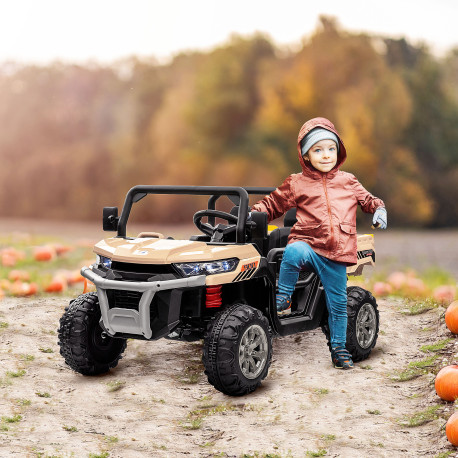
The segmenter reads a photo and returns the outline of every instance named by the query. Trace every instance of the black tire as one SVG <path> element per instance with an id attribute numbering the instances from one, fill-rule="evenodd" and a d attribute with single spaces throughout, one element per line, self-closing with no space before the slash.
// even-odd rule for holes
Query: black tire
<path id="1" fill-rule="evenodd" d="M 97 293 L 93 292 L 81 295 L 76 299 L 70 302 L 69 306 L 65 308 L 65 312 L 60 319 L 60 326 L 58 330 L 60 353 L 64 358 L 66 363 L 75 371 L 84 375 L 96 375 L 108 372 L 118 364 L 127 345 L 125 339 L 112 338 L 105 333 L 99 323 L 101 315 Z"/>
<path id="2" fill-rule="evenodd" d="M 216 389 L 230 396 L 240 396 L 253 392 L 267 375 L 272 360 L 272 336 L 267 318 L 259 310 L 244 304 L 236 304 L 219 313 L 209 325 L 204 339 L 203 358 L 202 358 L 208 380 Z"/>
<path id="3" fill-rule="evenodd" d="M 347 310 L 348 320 L 347 325 L 346 348 L 352 356 L 353 361 L 357 362 L 368 358 L 377 341 L 379 329 L 379 313 L 377 304 L 375 299 L 370 292 L 360 287 L 353 286 L 347 288 Z M 329 314 L 326 313 L 321 327 L 327 339 L 327 345 L 331 351 L 330 335 L 329 326 L 327 320 Z"/>

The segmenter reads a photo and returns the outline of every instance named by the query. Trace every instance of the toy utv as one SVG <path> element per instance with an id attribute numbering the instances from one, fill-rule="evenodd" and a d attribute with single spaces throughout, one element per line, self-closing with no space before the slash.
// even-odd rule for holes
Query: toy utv
<path id="1" fill-rule="evenodd" d="M 208 380 L 216 389 L 228 395 L 243 395 L 254 391 L 267 375 L 272 356 L 272 337 L 289 335 L 321 327 L 330 344 L 328 316 L 323 289 L 319 278 L 314 271 L 301 271 L 292 299 L 292 313 L 278 317 L 276 309 L 276 291 L 280 264 L 291 228 L 296 221 L 294 209 L 289 210 L 284 216 L 284 227 L 274 228 L 267 226 L 267 213 L 253 212 L 251 221 L 247 221 L 250 194 L 267 195 L 275 188 L 164 186 L 136 186 L 129 190 L 119 218 L 117 206 L 103 208 L 103 230 L 117 231 L 117 236 L 100 241 L 94 247 L 97 262 L 81 269 L 81 274 L 96 286 L 96 292 L 83 294 L 71 301 L 60 321 L 58 332 L 61 355 L 72 369 L 84 375 L 97 375 L 117 366 L 127 345 L 127 339 L 156 340 L 162 337 L 190 341 L 203 339 L 203 363 Z M 126 227 L 133 204 L 149 194 L 181 194 L 209 196 L 207 208 L 195 213 L 193 219 L 201 234 L 191 236 L 189 240 L 176 240 L 156 232 L 143 232 L 134 237 L 126 236 Z M 347 348 L 355 362 L 368 357 L 377 340 L 379 327 L 379 314 L 376 302 L 371 293 L 359 287 L 348 287 L 348 307 Z M 348 275 L 360 275 L 365 265 L 374 265 L 375 255 L 373 235 L 358 235 L 358 263 L 347 270 Z M 216 203 L 221 197 L 230 198 L 231 212 L 216 210 Z M 217 224 L 216 219 L 225 221 Z"/>

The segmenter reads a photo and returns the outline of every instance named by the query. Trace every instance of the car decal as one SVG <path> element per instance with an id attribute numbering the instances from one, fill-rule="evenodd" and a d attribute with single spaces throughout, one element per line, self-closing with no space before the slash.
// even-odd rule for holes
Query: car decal
<path id="1" fill-rule="evenodd" d="M 251 277 L 257 269 L 257 267 L 256 267 L 242 271 L 234 278 L 233 282 L 244 280 L 251 278 Z"/>

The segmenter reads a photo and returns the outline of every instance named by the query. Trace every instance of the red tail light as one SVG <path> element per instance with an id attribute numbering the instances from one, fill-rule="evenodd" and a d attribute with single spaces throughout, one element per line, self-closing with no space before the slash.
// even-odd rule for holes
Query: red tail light
<path id="1" fill-rule="evenodd" d="M 222 304 L 222 299 L 221 294 L 222 286 L 220 285 L 215 285 L 213 286 L 207 286 L 206 293 L 206 308 L 213 308 L 220 307 Z"/>

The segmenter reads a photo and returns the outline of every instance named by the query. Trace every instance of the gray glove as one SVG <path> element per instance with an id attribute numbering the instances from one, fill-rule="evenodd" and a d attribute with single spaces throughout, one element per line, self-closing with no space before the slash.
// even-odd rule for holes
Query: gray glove
<path id="1" fill-rule="evenodd" d="M 385 208 L 383 207 L 378 207 L 374 213 L 373 217 L 372 228 L 376 228 L 385 229 L 387 228 L 387 212 Z"/>

